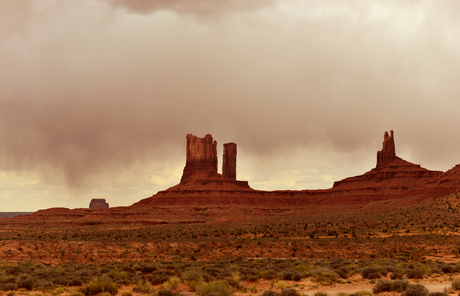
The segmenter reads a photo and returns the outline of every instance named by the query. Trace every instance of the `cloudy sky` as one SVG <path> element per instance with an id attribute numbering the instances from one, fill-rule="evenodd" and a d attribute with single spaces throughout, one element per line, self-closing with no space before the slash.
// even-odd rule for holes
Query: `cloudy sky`
<path id="1" fill-rule="evenodd" d="M 202 137 L 210 132 L 218 143 L 219 169 L 221 165 L 222 144 L 230 141 L 238 143 L 238 180 L 248 180 L 253 188 L 266 190 L 330 188 L 335 180 L 364 173 L 375 166 L 377 152 L 381 147 L 385 130 L 394 129 L 397 155 L 432 170 L 447 170 L 460 162 L 460 138 L 458 113 L 460 109 L 460 1 L 419 1 L 229 0 L 0 0 L 0 211 L 31 211 L 53 207 L 87 207 L 91 198 L 104 198 L 113 206 L 130 205 L 178 183 L 185 163 L 185 136 L 189 133 Z"/>

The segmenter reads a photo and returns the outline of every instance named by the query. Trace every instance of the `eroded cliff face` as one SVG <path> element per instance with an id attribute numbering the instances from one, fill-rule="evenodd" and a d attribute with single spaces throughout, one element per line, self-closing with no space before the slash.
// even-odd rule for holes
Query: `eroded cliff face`
<path id="1" fill-rule="evenodd" d="M 180 182 L 186 181 L 191 176 L 197 172 L 202 171 L 212 171 L 217 173 L 217 167 L 218 163 L 217 156 L 217 142 L 213 140 L 212 136 L 208 133 L 203 139 L 191 134 L 188 134 L 186 138 L 186 165 L 184 168 L 182 177 Z"/>
<path id="2" fill-rule="evenodd" d="M 396 159 L 395 145 L 394 138 L 394 134 L 393 130 L 390 131 L 391 135 L 392 136 L 389 135 L 387 131 L 385 131 L 384 137 L 383 146 L 382 150 L 377 152 L 377 168 L 383 167 L 387 165 Z"/>
<path id="3" fill-rule="evenodd" d="M 237 180 L 236 179 L 236 166 L 237 150 L 237 146 L 236 144 L 231 142 L 232 143 L 228 143 L 224 144 L 223 157 L 222 175 L 229 178 Z"/>

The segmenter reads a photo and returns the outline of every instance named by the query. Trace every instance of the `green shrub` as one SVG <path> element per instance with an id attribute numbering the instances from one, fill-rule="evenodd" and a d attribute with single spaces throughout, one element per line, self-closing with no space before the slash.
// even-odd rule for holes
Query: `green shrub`
<path id="1" fill-rule="evenodd" d="M 277 296 L 281 295 L 277 292 L 270 289 L 271 290 L 267 290 L 263 292 L 260 296 Z"/>
<path id="2" fill-rule="evenodd" d="M 290 269 L 289 269 L 281 272 L 280 277 L 281 280 L 286 280 L 299 281 L 304 277 L 303 273 L 296 270 Z"/>
<path id="3" fill-rule="evenodd" d="M 174 291 L 170 289 L 166 288 L 161 288 L 161 289 L 157 291 L 156 296 L 181 296 L 182 294 L 180 292 Z"/>
<path id="4" fill-rule="evenodd" d="M 203 272 L 199 270 L 195 270 L 191 269 L 193 270 L 187 270 L 183 272 L 180 274 L 180 278 L 184 281 L 212 281 L 214 278 L 208 274 Z"/>
<path id="5" fill-rule="evenodd" d="M 244 287 L 244 284 L 241 279 L 239 272 L 235 272 L 234 274 L 233 272 L 231 276 L 226 278 L 226 282 L 231 286 L 240 289 Z"/>
<path id="6" fill-rule="evenodd" d="M 151 284 L 155 285 L 162 284 L 170 279 L 170 276 L 169 276 L 162 274 L 153 274 L 149 276 L 148 279 L 151 283 Z"/>
<path id="7" fill-rule="evenodd" d="M 281 291 L 280 296 L 300 296 L 300 293 L 296 290 L 292 288 L 288 288 Z"/>
<path id="8" fill-rule="evenodd" d="M 408 287 L 409 283 L 408 281 L 402 280 L 398 280 L 392 281 L 384 279 L 380 279 L 372 289 L 374 294 L 378 294 L 381 292 L 402 292 Z"/>
<path id="9" fill-rule="evenodd" d="M 196 291 L 197 295 L 202 296 L 229 296 L 232 294 L 232 290 L 230 286 L 224 281 L 214 281 L 207 283 L 203 282 L 199 283 L 196 287 Z"/>
<path id="10" fill-rule="evenodd" d="M 390 291 L 400 292 L 400 293 L 404 291 L 409 285 L 409 282 L 405 280 L 396 280 L 392 282 L 392 290 Z"/>
<path id="11" fill-rule="evenodd" d="M 397 280 L 396 279 L 400 280 L 404 279 L 404 273 L 400 270 L 396 270 L 394 271 L 390 274 L 390 278 L 393 280 Z"/>
<path id="12" fill-rule="evenodd" d="M 376 279 L 381 278 L 381 276 L 380 272 L 377 268 L 373 267 L 367 267 L 363 269 L 362 273 L 362 277 L 365 279 Z"/>
<path id="13" fill-rule="evenodd" d="M 276 287 L 280 289 L 285 289 L 287 286 L 286 282 L 282 280 L 280 281 L 279 281 L 275 284 L 275 288 Z"/>
<path id="14" fill-rule="evenodd" d="M 338 282 L 339 280 L 338 274 L 333 271 L 328 269 L 319 268 L 321 269 L 316 269 L 316 271 L 310 272 L 309 273 L 313 275 L 313 281 L 319 283 L 324 286 L 333 285 L 333 284 Z"/>
<path id="15" fill-rule="evenodd" d="M 17 288 L 17 287 L 16 283 L 1 283 L 0 286 L 0 290 L 7 291 L 16 290 Z"/>
<path id="16" fill-rule="evenodd" d="M 406 274 L 407 278 L 412 279 L 423 279 L 425 273 L 422 269 L 418 268 L 414 268 L 407 271 Z"/>
<path id="17" fill-rule="evenodd" d="M 21 275 L 17 277 L 16 282 L 18 288 L 23 288 L 27 290 L 32 290 L 34 286 L 34 280 L 30 275 L 26 274 L 21 274 Z"/>
<path id="18" fill-rule="evenodd" d="M 272 269 L 268 269 L 270 270 L 264 270 L 259 273 L 260 277 L 267 280 L 274 279 L 278 277 L 278 273 L 274 270 Z"/>
<path id="19" fill-rule="evenodd" d="M 431 292 L 427 295 L 430 296 L 449 296 L 447 293 L 443 292 Z"/>
<path id="20" fill-rule="evenodd" d="M 141 267 L 141 272 L 145 274 L 150 273 L 156 270 L 157 270 L 157 266 L 152 264 L 146 264 Z"/>
<path id="21" fill-rule="evenodd" d="M 460 290 L 460 278 L 454 278 L 451 285 L 452 289 L 456 290 Z"/>
<path id="22" fill-rule="evenodd" d="M 143 293 L 148 294 L 152 292 L 153 288 L 151 284 L 147 281 L 143 280 L 139 280 L 133 288 L 133 292 Z"/>
<path id="23" fill-rule="evenodd" d="M 131 296 L 134 294 L 130 291 L 123 291 L 121 294 L 121 296 Z"/>
<path id="24" fill-rule="evenodd" d="M 369 291 L 362 290 L 364 291 L 358 291 L 349 295 L 350 296 L 365 296 L 372 295 L 374 294 Z"/>
<path id="25" fill-rule="evenodd" d="M 420 284 L 410 284 L 406 289 L 401 295 L 402 296 L 428 296 L 429 292 L 427 289 L 427 288 Z"/>
<path id="26" fill-rule="evenodd" d="M 316 296 L 328 296 L 328 293 L 324 292 L 317 292 L 313 295 Z"/>
<path id="27" fill-rule="evenodd" d="M 442 272 L 445 273 L 452 273 L 454 271 L 454 267 L 451 265 L 445 264 L 447 265 L 443 265 L 441 268 Z"/>
<path id="28" fill-rule="evenodd" d="M 165 284 L 166 288 L 171 288 L 169 289 L 176 290 L 178 288 L 181 283 L 181 279 L 176 277 L 171 277 Z"/>
<path id="29" fill-rule="evenodd" d="M 380 279 L 375 285 L 372 289 L 372 290 L 374 294 L 378 294 L 381 292 L 388 292 L 392 291 L 392 284 L 390 280 L 382 279 Z"/>
<path id="30" fill-rule="evenodd" d="M 112 295 L 116 295 L 118 292 L 118 288 L 113 282 L 111 279 L 105 276 L 106 277 L 97 278 L 91 281 L 91 282 L 84 286 L 79 288 L 78 291 L 82 293 L 87 296 L 91 296 L 96 295 L 100 293 L 107 292 L 111 294 Z"/>

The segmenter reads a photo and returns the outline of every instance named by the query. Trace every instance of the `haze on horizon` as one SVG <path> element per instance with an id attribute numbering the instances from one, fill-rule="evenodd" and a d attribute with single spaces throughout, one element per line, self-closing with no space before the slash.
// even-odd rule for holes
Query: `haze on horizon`
<path id="1" fill-rule="evenodd" d="M 238 144 L 237 179 L 248 180 L 252 188 L 265 190 L 330 188 L 334 181 L 366 172 L 375 166 L 376 151 L 381 149 L 384 131 L 394 129 L 397 155 L 429 169 L 446 171 L 460 162 L 460 135 L 457 131 L 460 102 L 460 18 L 460 1 L 406 1 L 234 0 L 79 0 L 0 0 L 0 211 L 31 211 L 53 207 L 88 207 L 91 198 L 106 198 L 111 206 L 130 205 L 178 183 L 185 163 L 185 136 L 189 133 L 202 137 L 210 132 L 218 143 L 219 171 L 221 167 L 222 144 L 231 141 Z"/>

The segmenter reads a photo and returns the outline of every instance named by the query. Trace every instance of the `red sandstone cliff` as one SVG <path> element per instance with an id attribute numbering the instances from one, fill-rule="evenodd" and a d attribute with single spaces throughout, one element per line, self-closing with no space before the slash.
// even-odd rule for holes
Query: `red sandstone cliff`
<path id="1" fill-rule="evenodd" d="M 184 168 L 183 173 L 181 180 L 181 183 L 185 181 L 189 180 L 192 175 L 199 171 L 209 171 L 217 173 L 217 166 L 218 162 L 217 157 L 217 142 L 213 140 L 212 136 L 209 134 L 204 137 L 203 139 L 191 134 L 188 134 L 186 138 L 186 164 Z"/>

